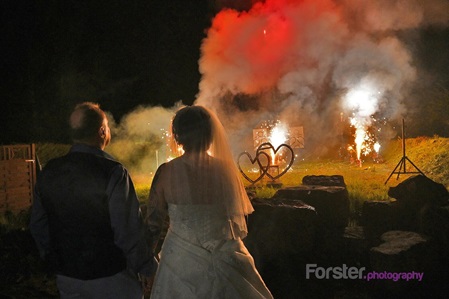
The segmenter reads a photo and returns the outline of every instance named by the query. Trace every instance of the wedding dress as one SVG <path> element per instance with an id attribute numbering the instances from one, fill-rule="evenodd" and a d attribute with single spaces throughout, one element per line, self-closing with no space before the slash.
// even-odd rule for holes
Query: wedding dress
<path id="1" fill-rule="evenodd" d="M 176 152 L 179 147 L 178 141 L 188 149 L 183 155 L 160 166 L 155 174 L 149 196 L 146 222 L 155 241 L 159 240 L 168 213 L 169 219 L 169 227 L 160 252 L 160 262 L 152 289 L 151 299 L 258 299 L 273 298 L 258 272 L 252 257 L 242 242 L 248 231 L 245 217 L 254 211 L 235 165 L 224 128 L 215 113 L 203 107 L 191 107 L 179 110 L 172 122 L 176 124 L 172 127 L 172 151 Z M 189 148 L 189 141 L 194 141 L 197 146 L 195 150 Z M 157 248 L 153 243 L 152 248 Z"/>
<path id="2" fill-rule="evenodd" d="M 256 269 L 253 259 L 241 240 L 247 234 L 229 216 L 223 203 L 227 196 L 234 196 L 229 193 L 229 182 L 221 170 L 223 165 L 208 157 L 208 162 L 200 163 L 183 156 L 161 166 L 155 177 L 150 194 L 148 214 L 150 228 L 156 236 L 161 231 L 165 215 L 169 215 L 169 227 L 160 254 L 160 262 L 153 286 L 151 299 L 164 298 L 188 299 L 215 298 L 231 299 L 273 298 Z"/>
<path id="3" fill-rule="evenodd" d="M 165 239 L 161 255 L 161 260 L 154 284 L 151 298 L 217 298 L 230 299 L 268 298 L 272 297 L 255 268 L 253 259 L 240 239 L 216 239 L 222 234 L 221 230 L 226 229 L 227 220 L 220 217 L 215 206 L 199 205 L 169 205 L 170 228 Z"/>

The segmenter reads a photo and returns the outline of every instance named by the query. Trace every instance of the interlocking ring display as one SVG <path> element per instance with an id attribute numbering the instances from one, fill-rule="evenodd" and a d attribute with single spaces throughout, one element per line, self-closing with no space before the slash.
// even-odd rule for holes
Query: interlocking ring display
<path id="1" fill-rule="evenodd" d="M 261 180 L 265 175 L 274 181 L 278 179 L 286 173 L 291 167 L 294 161 L 294 153 L 292 147 L 286 144 L 282 144 L 275 148 L 271 143 L 267 142 L 262 144 L 257 148 L 254 159 L 247 151 L 241 153 L 238 157 L 237 163 L 239 170 L 244 178 L 252 184 L 254 184 Z M 291 154 L 291 158 L 289 162 L 285 168 L 281 172 L 276 175 L 272 175 L 269 171 L 270 167 L 272 167 L 270 153 L 274 158 L 281 149 L 287 149 Z M 252 166 L 256 164 L 259 168 L 259 176 L 254 179 L 251 178 L 242 170 L 240 161 L 242 157 L 247 157 Z M 260 159 L 261 157 L 265 157 L 265 159 Z M 264 160 L 266 160 L 264 164 Z"/>

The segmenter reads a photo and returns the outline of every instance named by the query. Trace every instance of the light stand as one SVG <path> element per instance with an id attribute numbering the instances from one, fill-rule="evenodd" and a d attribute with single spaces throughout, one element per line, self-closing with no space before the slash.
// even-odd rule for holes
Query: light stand
<path id="1" fill-rule="evenodd" d="M 400 174 L 418 174 L 418 173 L 424 176 L 425 176 L 423 172 L 406 156 L 405 132 L 405 130 L 404 119 L 402 119 L 402 149 L 403 155 L 401 159 L 397 165 L 387 179 L 384 184 L 388 184 L 387 183 L 393 174 L 397 174 L 397 179 L 399 179 Z M 407 171 L 406 168 L 406 161 L 409 161 L 412 165 L 417 171 Z"/>

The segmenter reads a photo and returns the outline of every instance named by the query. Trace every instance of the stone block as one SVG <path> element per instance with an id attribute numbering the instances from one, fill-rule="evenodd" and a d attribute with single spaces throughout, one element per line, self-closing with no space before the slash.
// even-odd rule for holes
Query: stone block
<path id="1" fill-rule="evenodd" d="M 310 185 L 331 186 L 337 186 L 346 187 L 346 185 L 344 181 L 344 177 L 341 175 L 308 175 L 303 177 L 302 182 L 303 185 Z"/>
<path id="2" fill-rule="evenodd" d="M 262 258 L 278 255 L 300 254 L 308 252 L 313 249 L 315 241 L 317 216 L 314 208 L 301 202 L 284 199 L 255 199 L 251 202 L 256 210 L 248 217 L 248 236 L 243 240 L 254 256 Z"/>
<path id="3" fill-rule="evenodd" d="M 336 186 L 304 185 L 301 185 L 296 187 L 283 188 L 277 191 L 273 197 L 300 201 L 315 208 L 320 226 L 327 230 L 335 231 L 339 231 L 340 234 L 343 234 L 345 228 L 348 224 L 349 218 L 349 199 L 346 187 Z"/>
<path id="4" fill-rule="evenodd" d="M 363 204 L 362 211 L 361 224 L 364 228 L 367 240 L 373 245 L 380 240 L 380 236 L 384 233 L 391 230 L 395 228 L 394 204 L 390 202 L 386 201 L 365 201 Z"/>

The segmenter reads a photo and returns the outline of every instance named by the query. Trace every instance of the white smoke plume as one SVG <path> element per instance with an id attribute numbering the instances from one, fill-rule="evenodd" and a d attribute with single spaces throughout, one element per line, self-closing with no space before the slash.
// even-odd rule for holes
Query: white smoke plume
<path id="1" fill-rule="evenodd" d="M 250 10 L 243 11 L 224 9 L 216 15 L 201 48 L 199 66 L 202 77 L 199 87 L 200 91 L 196 103 L 215 109 L 228 130 L 237 152 L 251 148 L 251 131 L 262 121 L 273 118 L 292 124 L 304 126 L 307 148 L 317 155 L 325 154 L 327 150 L 323 144 L 331 145 L 340 130 L 341 115 L 363 117 L 365 121 L 370 122 L 370 115 L 363 115 L 366 110 L 365 104 L 369 104 L 370 113 L 376 113 L 388 118 L 398 118 L 406 112 L 404 104 L 411 84 L 416 80 L 417 74 L 412 54 L 399 36 L 428 25 L 446 26 L 449 19 L 449 2 L 445 0 L 389 0 L 371 1 L 349 0 L 268 0 L 255 3 Z M 361 103 L 348 106 L 348 96 L 355 91 L 369 88 L 370 98 L 358 99 Z"/>
<path id="2" fill-rule="evenodd" d="M 111 116 L 108 117 L 110 124 L 112 136 L 112 143 L 105 149 L 126 166 L 132 173 L 134 177 L 141 175 L 148 177 L 153 173 L 159 165 L 166 161 L 169 154 L 167 144 L 168 141 L 167 136 L 171 120 L 175 112 L 180 107 L 177 103 L 173 108 L 153 107 L 138 107 L 130 113 L 126 115 L 120 120 L 119 125 L 115 124 Z"/>

